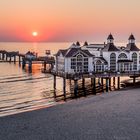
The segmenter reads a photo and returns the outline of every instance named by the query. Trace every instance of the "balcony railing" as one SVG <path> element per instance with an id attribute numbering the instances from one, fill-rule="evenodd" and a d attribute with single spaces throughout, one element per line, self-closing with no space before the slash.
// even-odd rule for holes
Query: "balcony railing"
<path id="1" fill-rule="evenodd" d="M 57 76 L 64 77 L 68 79 L 74 79 L 89 78 L 99 78 L 104 77 L 102 78 L 111 77 L 116 77 L 123 76 L 127 76 L 132 77 L 130 76 L 139 77 L 140 75 L 140 71 L 135 71 L 119 72 L 86 72 L 88 73 L 81 72 L 77 73 L 73 73 L 69 74 L 71 73 L 67 73 L 60 71 L 52 71 L 52 75 L 53 74 Z"/>

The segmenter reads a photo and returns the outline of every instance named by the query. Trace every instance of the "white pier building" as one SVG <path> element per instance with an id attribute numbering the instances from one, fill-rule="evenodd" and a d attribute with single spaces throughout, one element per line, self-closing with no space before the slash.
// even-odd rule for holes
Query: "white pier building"
<path id="1" fill-rule="evenodd" d="M 99 44 L 88 44 L 86 41 L 82 47 L 78 41 L 75 45 L 74 43 L 67 49 L 58 51 L 55 58 L 56 59 L 55 64 L 54 70 L 57 72 L 62 72 L 70 74 L 75 73 L 98 73 L 107 71 L 114 72 L 122 72 L 139 71 L 140 69 L 140 62 L 139 55 L 140 49 L 136 46 L 135 41 L 135 37 L 131 34 L 126 45 L 127 46 L 120 47 L 115 45 L 113 36 L 110 34 L 107 39 L 107 43 Z"/>

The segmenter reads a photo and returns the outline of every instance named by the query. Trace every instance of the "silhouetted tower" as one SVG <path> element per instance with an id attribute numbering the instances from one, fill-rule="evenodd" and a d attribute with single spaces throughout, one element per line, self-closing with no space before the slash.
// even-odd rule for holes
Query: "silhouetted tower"
<path id="1" fill-rule="evenodd" d="M 135 44 L 135 38 L 133 34 L 131 34 L 129 38 L 130 39 L 128 39 L 130 44 Z"/>
<path id="2" fill-rule="evenodd" d="M 78 40 L 76 43 L 76 46 L 80 46 L 80 44 Z"/>
<path id="3" fill-rule="evenodd" d="M 110 33 L 107 39 L 107 43 L 114 43 L 114 39 L 111 33 Z"/>
<path id="4" fill-rule="evenodd" d="M 86 41 L 85 40 L 84 46 L 88 46 L 88 42 Z"/>

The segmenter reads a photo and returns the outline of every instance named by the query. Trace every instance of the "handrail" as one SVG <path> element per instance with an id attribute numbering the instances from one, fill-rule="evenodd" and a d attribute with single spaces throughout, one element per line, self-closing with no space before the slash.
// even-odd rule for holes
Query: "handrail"
<path id="1" fill-rule="evenodd" d="M 135 77 L 140 76 L 140 71 L 136 71 L 122 72 L 111 72 L 113 73 L 109 72 L 99 73 L 95 73 L 95 72 L 91 74 L 92 73 L 66 73 L 62 71 L 55 71 L 53 69 L 51 73 L 58 76 L 62 77 L 71 78 L 77 78 L 81 79 L 83 77 L 87 77 L 91 78 L 92 77 L 111 77 L 126 76 L 137 76 Z"/>

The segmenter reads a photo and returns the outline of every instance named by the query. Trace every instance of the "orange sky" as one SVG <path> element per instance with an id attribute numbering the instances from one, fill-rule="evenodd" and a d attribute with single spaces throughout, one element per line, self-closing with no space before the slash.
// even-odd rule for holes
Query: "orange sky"
<path id="1" fill-rule="evenodd" d="M 111 32 L 115 36 L 117 41 L 123 42 L 127 40 L 130 33 L 133 32 L 139 42 L 140 40 L 140 28 L 139 30 L 140 22 L 140 15 L 139 17 L 140 10 L 139 5 L 140 7 L 140 0 L 0 0 L 0 41 L 75 41 L 77 40 L 82 41 L 86 40 L 91 41 L 105 41 L 107 35 Z M 32 37 L 32 31 L 37 31 L 39 35 L 36 37 Z"/>

